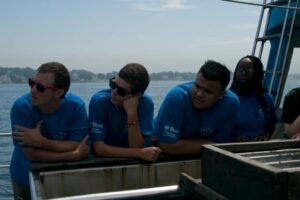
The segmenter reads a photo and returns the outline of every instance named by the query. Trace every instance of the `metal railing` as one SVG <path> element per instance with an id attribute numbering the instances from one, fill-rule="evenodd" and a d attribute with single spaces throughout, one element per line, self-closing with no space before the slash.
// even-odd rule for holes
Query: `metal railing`
<path id="1" fill-rule="evenodd" d="M 13 199 L 13 195 L 12 191 L 7 188 L 7 186 L 1 184 L 0 187 L 0 199 Z M 9 170 L 8 170 L 10 166 L 9 164 L 3 164 L 3 161 L 1 161 L 0 164 L 0 168 L 1 172 L 2 170 L 6 171 L 7 169 L 7 174 L 9 174 Z M 10 133 L 6 133 L 2 132 L 1 134 L 0 132 L 0 138 L 7 137 L 12 137 L 12 134 Z"/>
<path id="2" fill-rule="evenodd" d="M 0 133 L 0 137 L 10 137 L 13 135 L 10 133 Z M 10 165 L 6 164 L 4 164 L 0 163 L 0 169 L 5 168 L 9 168 Z"/>

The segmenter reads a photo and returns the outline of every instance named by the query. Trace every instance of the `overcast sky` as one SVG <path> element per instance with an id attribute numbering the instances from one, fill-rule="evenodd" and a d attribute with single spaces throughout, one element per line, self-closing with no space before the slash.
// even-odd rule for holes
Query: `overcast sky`
<path id="1" fill-rule="evenodd" d="M 62 62 L 70 69 L 86 69 L 98 73 L 117 71 L 126 64 L 132 62 L 137 62 L 145 65 L 150 73 L 163 71 L 196 72 L 206 59 L 213 59 L 227 65 L 232 71 L 240 57 L 251 53 L 261 7 L 226 2 L 219 0 L 25 0 L 0 0 L 0 22 L 1 26 L 0 41 L 0 67 L 32 67 L 36 69 L 40 64 L 50 61 Z M 253 2 L 263 2 L 258 0 Z"/>

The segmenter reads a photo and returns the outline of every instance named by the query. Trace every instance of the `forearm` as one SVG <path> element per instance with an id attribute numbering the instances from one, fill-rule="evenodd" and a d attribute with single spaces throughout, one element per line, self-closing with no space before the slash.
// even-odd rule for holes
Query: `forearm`
<path id="1" fill-rule="evenodd" d="M 77 161 L 83 159 L 76 151 L 76 150 L 65 152 L 54 152 L 43 150 L 27 147 L 25 148 L 23 148 L 23 150 L 26 156 L 30 161 L 41 162 L 52 162 L 71 161 Z"/>
<path id="2" fill-rule="evenodd" d="M 201 151 L 202 145 L 207 144 L 209 144 L 214 143 L 210 140 L 206 139 L 188 139 L 184 140 L 179 140 L 174 144 L 170 144 L 162 143 L 159 145 L 164 153 L 169 154 L 179 155 L 190 154 L 200 153 Z"/>
<path id="3" fill-rule="evenodd" d="M 271 124 L 269 127 L 269 132 L 267 134 L 267 140 L 271 139 L 273 136 L 275 130 L 276 124 Z"/>
<path id="4" fill-rule="evenodd" d="M 140 158 L 141 156 L 141 148 L 128 148 L 112 146 L 104 143 L 105 142 L 94 142 L 93 145 L 94 150 L 96 154 L 96 155 L 106 157 L 128 157 Z"/>
<path id="5" fill-rule="evenodd" d="M 45 138 L 38 144 L 37 148 L 48 151 L 55 152 L 68 152 L 74 150 L 75 150 L 79 143 L 80 142 L 72 141 L 65 141 L 53 140 Z"/>
<path id="6" fill-rule="evenodd" d="M 296 134 L 300 132 L 300 115 L 294 120 L 295 121 L 291 124 L 284 123 L 284 128 L 287 135 L 291 137 L 295 134 Z"/>
<path id="7" fill-rule="evenodd" d="M 143 148 L 144 144 L 144 139 L 140 130 L 140 128 L 138 124 L 134 124 L 136 125 L 129 125 L 128 128 L 128 143 L 130 148 Z"/>
<path id="8" fill-rule="evenodd" d="M 130 148 L 142 148 L 144 145 L 144 139 L 141 133 L 140 127 L 139 125 L 139 121 L 138 117 L 136 113 L 132 113 L 134 114 L 129 114 L 127 115 L 128 121 L 128 143 Z"/>

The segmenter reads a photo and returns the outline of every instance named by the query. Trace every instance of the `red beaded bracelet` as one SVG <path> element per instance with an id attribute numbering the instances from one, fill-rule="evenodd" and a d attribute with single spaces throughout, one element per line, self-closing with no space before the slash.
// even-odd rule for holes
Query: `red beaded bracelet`
<path id="1" fill-rule="evenodd" d="M 128 122 L 128 126 L 134 125 L 138 124 L 139 121 L 140 120 L 136 119 L 130 122 Z"/>

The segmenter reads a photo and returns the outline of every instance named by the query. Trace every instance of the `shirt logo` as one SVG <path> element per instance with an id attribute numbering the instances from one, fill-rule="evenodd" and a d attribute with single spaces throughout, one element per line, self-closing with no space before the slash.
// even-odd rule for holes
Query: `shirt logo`
<path id="1" fill-rule="evenodd" d="M 104 125 L 96 122 L 91 122 L 91 132 L 94 133 L 98 134 L 102 134 L 103 132 Z"/>
<path id="2" fill-rule="evenodd" d="M 199 131 L 201 136 L 205 137 L 209 137 L 209 136 L 213 135 L 213 130 L 210 128 L 200 128 Z"/>
<path id="3" fill-rule="evenodd" d="M 173 127 L 165 125 L 163 129 L 162 134 L 164 137 L 174 138 L 178 138 L 179 132 L 178 130 L 177 130 Z"/>

